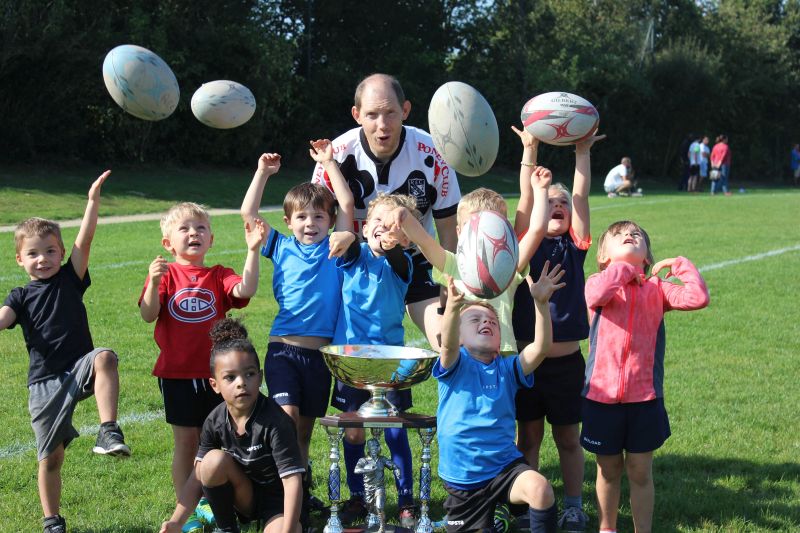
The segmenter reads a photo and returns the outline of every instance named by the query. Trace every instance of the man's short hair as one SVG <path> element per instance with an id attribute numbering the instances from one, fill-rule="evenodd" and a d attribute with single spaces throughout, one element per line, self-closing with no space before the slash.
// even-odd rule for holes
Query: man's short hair
<path id="1" fill-rule="evenodd" d="M 16 226 L 14 237 L 16 253 L 19 253 L 26 238 L 39 237 L 44 237 L 48 235 L 55 235 L 62 252 L 64 251 L 64 246 L 59 224 L 53 221 L 37 217 L 32 217 L 21 222 Z"/>
<path id="2" fill-rule="evenodd" d="M 283 205 L 284 214 L 287 218 L 291 218 L 292 213 L 297 210 L 302 209 L 309 206 L 313 209 L 327 212 L 331 219 L 331 223 L 334 222 L 336 214 L 336 201 L 332 193 L 324 185 L 307 182 L 295 186 L 289 190 L 284 200 Z"/>
<path id="3" fill-rule="evenodd" d="M 165 215 L 161 218 L 160 225 L 163 237 L 167 237 L 175 224 L 180 220 L 186 218 L 198 218 L 205 219 L 210 224 L 210 216 L 205 206 L 192 202 L 181 202 L 171 207 Z"/>
<path id="4" fill-rule="evenodd" d="M 507 218 L 507 204 L 503 197 L 495 191 L 484 187 L 480 187 L 463 196 L 458 204 L 457 211 L 457 223 L 459 227 L 463 225 L 471 214 L 482 211 L 489 210 L 497 212 L 503 215 Z"/>
<path id="5" fill-rule="evenodd" d="M 398 100 L 399 105 L 402 106 L 406 99 L 402 88 L 399 81 L 393 76 L 387 74 L 377 73 L 373 73 L 361 80 L 356 89 L 354 97 L 354 104 L 357 110 L 361 108 L 361 99 L 363 92 L 370 81 L 374 79 L 381 79 L 389 83 Z"/>

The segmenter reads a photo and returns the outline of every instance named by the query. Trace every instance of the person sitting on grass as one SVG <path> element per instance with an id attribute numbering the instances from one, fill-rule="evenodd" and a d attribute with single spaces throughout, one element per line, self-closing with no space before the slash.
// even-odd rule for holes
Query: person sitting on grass
<path id="1" fill-rule="evenodd" d="M 604 184 L 604 189 L 610 198 L 621 195 L 640 196 L 642 195 L 640 190 L 633 190 L 637 183 L 633 179 L 633 172 L 631 159 L 628 157 L 623 157 L 620 164 L 612 168 L 607 175 Z"/>
<path id="2" fill-rule="evenodd" d="M 456 288 L 451 278 L 448 282 L 448 298 L 442 321 L 442 347 L 439 359 L 434 365 L 433 375 L 438 381 L 437 435 L 440 453 L 438 470 L 448 495 L 444 503 L 447 514 L 447 532 L 456 532 L 480 530 L 493 527 L 495 508 L 498 503 L 509 504 L 514 512 L 523 506 L 529 508 L 531 533 L 556 532 L 557 511 L 553 489 L 546 479 L 526 463 L 522 454 L 515 445 L 515 396 L 518 389 L 533 386 L 533 371 L 546 356 L 552 338 L 549 304 L 550 295 L 565 284 L 559 282 L 564 273 L 558 264 L 550 271 L 548 262 L 531 290 L 535 304 L 536 322 L 536 339 L 518 355 L 499 357 L 500 333 L 496 311 L 486 302 L 468 302 Z"/>
<path id="3" fill-rule="evenodd" d="M 61 470 L 65 457 L 65 447 L 80 434 L 72 425 L 73 413 L 79 401 L 95 395 L 101 425 L 93 452 L 106 455 L 129 456 L 131 452 L 117 422 L 119 389 L 118 356 L 112 349 L 94 346 L 83 301 L 83 295 L 91 283 L 88 267 L 90 249 L 97 224 L 101 187 L 111 171 L 106 171 L 97 178 L 90 188 L 85 213 L 69 259 L 62 266 L 65 250 L 59 226 L 56 222 L 34 217 L 19 223 L 15 232 L 16 261 L 31 279 L 27 285 L 13 289 L 0 308 L 0 330 L 20 325 L 29 352 L 30 362 L 28 375 L 29 407 L 37 447 L 38 469 L 38 492 L 44 515 L 44 533 L 66 533 L 66 520 L 59 514 L 62 482 Z"/>
<path id="4" fill-rule="evenodd" d="M 209 382 L 214 391 L 222 396 L 224 402 L 216 407 L 204 422 L 195 463 L 195 474 L 183 489 L 172 519 L 162 524 L 161 533 L 180 532 L 180 525 L 196 505 L 200 486 L 210 505 L 216 520 L 216 531 L 239 533 L 239 523 L 264 522 L 263 533 L 301 533 L 299 522 L 303 490 L 302 479 L 305 468 L 298 444 L 294 421 L 276 402 L 259 391 L 262 378 L 259 359 L 243 325 L 235 319 L 225 318 L 215 324 L 210 333 L 213 344 L 210 359 L 211 378 Z"/>
<path id="5" fill-rule="evenodd" d="M 703 278 L 693 264 L 684 257 L 665 259 L 652 266 L 652 275 L 647 278 L 646 273 L 653 261 L 649 237 L 639 225 L 630 221 L 620 221 L 611 225 L 601 236 L 598 243 L 597 259 L 600 272 L 586 279 L 585 294 L 591 326 L 583 396 L 581 443 L 584 449 L 596 455 L 597 467 L 596 486 L 600 532 L 615 533 L 623 472 L 628 474 L 631 510 L 636 533 L 651 532 L 654 501 L 654 487 L 652 470 L 653 454 L 670 436 L 669 420 L 665 409 L 663 383 L 665 332 L 663 319 L 665 311 L 701 309 L 709 304 L 709 294 Z M 665 268 L 682 283 L 669 282 L 656 276 Z"/>

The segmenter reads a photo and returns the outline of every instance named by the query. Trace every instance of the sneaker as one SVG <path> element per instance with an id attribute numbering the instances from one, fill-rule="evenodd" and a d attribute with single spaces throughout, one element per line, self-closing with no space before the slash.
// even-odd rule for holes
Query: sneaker
<path id="1" fill-rule="evenodd" d="M 632 197 L 642 197 L 643 195 L 643 193 L 639 191 L 635 191 L 637 192 L 633 192 L 629 195 Z"/>
<path id="2" fill-rule="evenodd" d="M 93 449 L 94 453 L 105 455 L 120 456 L 131 456 L 131 449 L 125 443 L 122 431 L 118 424 L 114 423 L 112 424 L 102 424 L 98 433 L 96 443 Z"/>
<path id="3" fill-rule="evenodd" d="M 43 521 L 44 533 L 66 533 L 66 523 L 64 518 L 61 515 L 57 514 L 52 516 L 44 518 Z"/>
<path id="4" fill-rule="evenodd" d="M 609 192 L 608 194 L 608 198 L 614 198 L 618 196 L 619 195 L 615 192 Z"/>
<path id="5" fill-rule="evenodd" d="M 586 530 L 587 516 L 579 507 L 567 507 L 562 513 L 558 521 L 558 526 L 564 531 L 568 533 L 582 533 Z"/>
<path id="6" fill-rule="evenodd" d="M 363 521 L 367 517 L 368 511 L 366 503 L 362 497 L 352 497 L 345 502 L 342 508 L 338 513 L 339 518 L 343 525 L 351 525 L 357 522 Z"/>
<path id="7" fill-rule="evenodd" d="M 215 526 L 215 520 L 213 511 L 208 501 L 204 496 L 199 501 L 194 512 L 194 513 L 198 518 L 203 525 L 208 526 Z"/>
<path id="8" fill-rule="evenodd" d="M 494 526 L 493 528 L 495 533 L 506 533 L 510 531 L 512 518 L 509 507 L 504 503 L 498 503 L 495 508 L 494 515 Z"/>
<path id="9" fill-rule="evenodd" d="M 182 533 L 204 533 L 204 526 L 200 518 L 195 511 L 191 514 L 182 528 Z"/>
<path id="10" fill-rule="evenodd" d="M 417 506 L 413 504 L 409 505 L 406 505 L 399 508 L 398 518 L 400 526 L 410 530 L 414 530 L 416 526 L 417 520 L 416 516 L 418 512 Z"/>

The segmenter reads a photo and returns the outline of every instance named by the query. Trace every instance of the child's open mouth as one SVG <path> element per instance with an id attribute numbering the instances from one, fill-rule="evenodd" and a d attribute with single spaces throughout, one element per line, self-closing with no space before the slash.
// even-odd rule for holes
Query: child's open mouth
<path id="1" fill-rule="evenodd" d="M 563 220 L 564 218 L 564 214 L 561 212 L 557 212 L 553 213 L 551 218 L 555 220 Z"/>
<path id="2" fill-rule="evenodd" d="M 479 335 L 482 335 L 493 336 L 493 332 L 492 332 L 491 328 L 485 327 L 487 328 L 482 328 L 478 330 Z"/>

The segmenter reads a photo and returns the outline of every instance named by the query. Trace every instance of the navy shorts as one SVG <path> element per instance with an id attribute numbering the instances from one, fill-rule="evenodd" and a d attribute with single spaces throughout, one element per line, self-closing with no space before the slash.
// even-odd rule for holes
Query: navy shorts
<path id="1" fill-rule="evenodd" d="M 411 257 L 413 268 L 411 280 L 406 293 L 405 300 L 406 305 L 434 298 L 440 297 L 440 286 L 434 282 L 431 276 L 432 266 L 427 260 L 421 252 Z"/>
<path id="2" fill-rule="evenodd" d="M 485 528 L 493 529 L 495 508 L 498 503 L 508 503 L 512 516 L 517 516 L 528 510 L 528 505 L 514 505 L 509 503 L 510 490 L 518 476 L 529 470 L 534 470 L 523 459 L 519 458 L 505 467 L 500 473 L 489 481 L 485 486 L 471 490 L 464 490 L 455 488 L 444 483 L 448 495 L 445 500 L 443 506 L 447 514 L 447 521 L 446 528 L 448 533 L 462 531 L 486 530 Z"/>
<path id="3" fill-rule="evenodd" d="M 326 413 L 332 377 L 320 351 L 291 345 L 279 342 L 269 342 L 264 364 L 265 380 L 271 398 L 281 405 L 290 405 L 299 407 L 300 415 L 314 418 L 324 416 Z"/>
<path id="4" fill-rule="evenodd" d="M 522 388 L 518 390 L 515 400 L 516 406 L 516 420 L 523 422 L 538 420 L 545 417 L 552 426 L 580 424 L 581 419 L 582 399 L 581 395 L 585 373 L 585 362 L 580 349 L 573 353 L 562 357 L 546 358 L 534 372 L 534 384 L 532 388 Z"/>
<path id="5" fill-rule="evenodd" d="M 158 382 L 165 409 L 165 419 L 170 425 L 190 427 L 202 427 L 209 413 L 223 401 L 222 397 L 213 390 L 207 379 L 175 379 L 159 378 Z"/>
<path id="6" fill-rule="evenodd" d="M 631 453 L 644 453 L 659 449 L 671 434 L 668 417 L 662 397 L 645 402 L 606 404 L 583 398 L 583 422 L 580 438 L 581 446 L 589 452 L 601 455 L 619 455 L 624 450 Z"/>
<path id="7" fill-rule="evenodd" d="M 336 379 L 331 396 L 331 406 L 343 412 L 352 412 L 357 411 L 362 404 L 370 399 L 371 395 L 369 391 L 351 387 Z M 409 409 L 413 406 L 411 390 L 411 389 L 394 390 L 387 392 L 386 399 L 400 411 L 405 411 Z"/>

